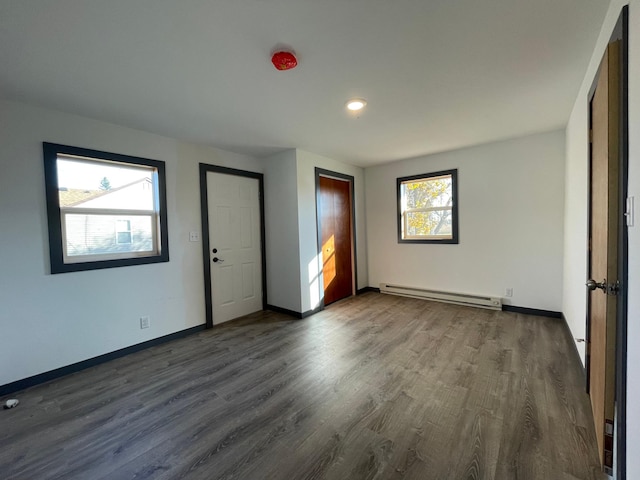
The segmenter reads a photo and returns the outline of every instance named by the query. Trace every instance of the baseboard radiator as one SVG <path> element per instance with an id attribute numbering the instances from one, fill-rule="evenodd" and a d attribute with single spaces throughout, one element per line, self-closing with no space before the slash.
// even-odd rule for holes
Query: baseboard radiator
<path id="1" fill-rule="evenodd" d="M 502 299 L 498 297 L 493 297 L 467 294 L 432 290 L 414 287 L 403 286 L 381 283 L 380 288 L 380 293 L 390 294 L 443 302 L 476 307 L 498 310 L 502 310 Z"/>

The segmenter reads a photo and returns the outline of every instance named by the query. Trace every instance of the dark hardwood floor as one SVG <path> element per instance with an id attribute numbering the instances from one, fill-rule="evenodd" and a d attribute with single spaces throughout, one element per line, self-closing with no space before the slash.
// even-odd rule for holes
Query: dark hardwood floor
<path id="1" fill-rule="evenodd" d="M 287 479 L 464 479 L 524 479 L 565 480 L 606 478 L 599 471 L 590 406 L 584 390 L 581 368 L 558 320 L 450 305 L 372 293 L 340 301 L 318 314 L 299 321 L 277 313 L 261 312 L 226 325 L 144 351 L 14 394 L 21 402 L 17 408 L 0 412 L 0 479 Z"/>

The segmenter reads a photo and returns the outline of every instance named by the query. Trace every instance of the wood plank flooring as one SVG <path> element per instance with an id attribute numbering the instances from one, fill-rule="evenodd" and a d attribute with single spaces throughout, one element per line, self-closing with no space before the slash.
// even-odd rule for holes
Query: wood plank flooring
<path id="1" fill-rule="evenodd" d="M 144 351 L 14 394 L 21 402 L 17 408 L 0 412 L 0 479 L 284 479 L 464 479 L 555 479 L 560 480 L 601 479 L 590 407 L 583 386 L 582 373 L 559 320 L 457 306 L 372 293 L 340 301 L 320 313 L 300 321 L 274 312 L 260 312 L 226 325 Z"/>

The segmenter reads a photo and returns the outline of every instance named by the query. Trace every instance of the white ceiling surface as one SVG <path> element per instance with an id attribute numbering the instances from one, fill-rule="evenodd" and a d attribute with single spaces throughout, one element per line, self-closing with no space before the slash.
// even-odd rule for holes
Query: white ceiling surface
<path id="1" fill-rule="evenodd" d="M 602 0 L 113 0 L 0 0 L 0 97 L 40 105 L 237 152 L 261 156 L 287 148 L 298 148 L 364 166 L 564 127 L 568 119 L 609 2 Z M 270 64 L 270 54 L 276 45 L 291 45 L 300 59 L 297 69 L 279 72 Z M 343 104 L 352 96 L 365 97 L 369 104 L 359 118 L 346 112 Z"/>

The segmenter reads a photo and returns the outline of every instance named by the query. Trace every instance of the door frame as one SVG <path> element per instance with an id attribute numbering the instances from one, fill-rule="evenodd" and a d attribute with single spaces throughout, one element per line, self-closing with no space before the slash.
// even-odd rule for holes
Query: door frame
<path id="1" fill-rule="evenodd" d="M 621 51 L 620 60 L 621 66 L 620 79 L 619 136 L 618 180 L 619 184 L 618 206 L 620 214 L 618 220 L 618 277 L 620 285 L 617 297 L 616 336 L 615 342 L 616 354 L 615 399 L 615 452 L 616 478 L 626 478 L 626 471 L 627 363 L 627 314 L 628 292 L 628 230 L 624 213 L 626 209 L 626 200 L 628 193 L 628 155 L 629 149 L 628 130 L 628 7 L 624 5 L 607 45 L 616 40 L 621 40 Z M 599 72 L 594 78 L 588 96 L 589 132 L 592 126 L 591 104 L 599 77 Z M 585 290 L 586 306 L 586 346 L 590 345 L 590 316 L 589 293 Z M 589 167 L 588 183 L 587 218 L 589 236 L 591 231 L 591 172 Z M 589 392 L 590 356 L 587 348 L 585 359 L 585 384 L 587 393 Z M 589 165 L 591 164 L 592 146 L 589 139 Z M 587 251 L 587 268 L 589 265 L 590 247 Z"/>
<path id="2" fill-rule="evenodd" d="M 206 328 L 213 328 L 213 306 L 211 288 L 211 273 L 209 227 L 208 197 L 207 182 L 207 173 L 217 173 L 257 179 L 259 183 L 260 236 L 261 259 L 262 273 L 261 271 L 262 283 L 262 308 L 266 310 L 267 302 L 267 288 L 265 234 L 264 184 L 264 175 L 260 173 L 219 166 L 209 164 L 199 163 L 200 187 L 201 218 L 203 263 L 204 267 L 204 283 L 206 318 Z"/>
<path id="3" fill-rule="evenodd" d="M 315 167 L 315 188 L 316 208 L 317 254 L 321 259 L 322 251 L 322 226 L 320 212 L 319 213 L 320 205 L 320 177 L 327 177 L 349 182 L 349 186 L 351 205 L 351 231 L 352 253 L 353 260 L 352 267 L 352 296 L 357 294 L 358 288 L 357 263 L 356 220 L 355 197 L 355 179 L 353 176 L 325 169 L 319 167 Z M 322 285 L 321 298 L 319 308 L 321 310 L 325 308 L 324 295 L 324 278 L 322 278 Z M 322 269 L 319 264 L 319 271 L 318 275 L 322 276 Z"/>
<path id="4" fill-rule="evenodd" d="M 616 473 L 618 479 L 626 478 L 626 420 L 627 370 L 627 321 L 628 287 L 628 229 L 625 215 L 620 215 L 618 225 L 618 273 L 621 285 L 618 298 L 617 310 L 616 362 L 618 366 L 616 370 L 616 396 L 617 448 L 615 453 L 617 462 Z M 621 85 L 620 126 L 619 195 L 619 210 L 621 214 L 626 211 L 626 201 L 628 194 L 628 159 L 629 155 L 628 124 L 628 37 L 629 30 L 628 21 L 628 6 L 624 6 L 619 20 L 622 29 L 621 36 L 621 66 L 622 70 L 620 78 Z"/>

